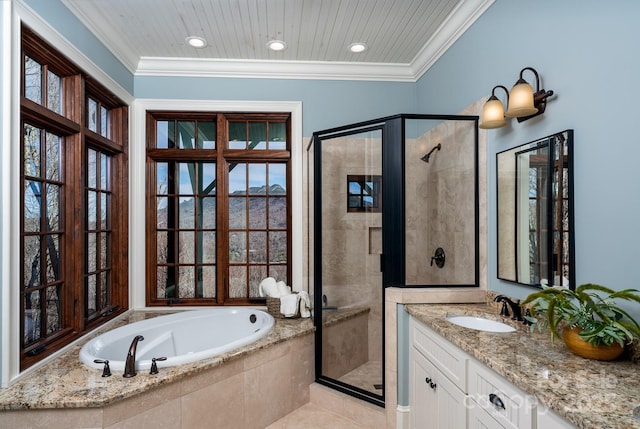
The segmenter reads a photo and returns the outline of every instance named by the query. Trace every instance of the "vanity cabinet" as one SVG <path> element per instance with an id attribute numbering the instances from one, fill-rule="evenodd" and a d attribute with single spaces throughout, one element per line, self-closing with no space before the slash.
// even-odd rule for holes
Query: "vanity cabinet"
<path id="1" fill-rule="evenodd" d="M 467 354 L 442 338 L 418 321 L 411 317 L 410 324 L 410 341 L 412 345 L 410 351 L 410 396 L 411 412 L 410 427 L 414 429 L 465 428 L 467 419 L 467 411 L 465 406 L 466 364 L 469 358 Z"/>
<path id="2" fill-rule="evenodd" d="M 574 427 L 558 416 L 538 405 L 535 397 L 522 391 L 429 328 L 411 316 L 409 325 L 410 333 L 410 349 L 409 354 L 411 429 L 458 429 L 462 428 L 483 429 L 568 429 Z"/>

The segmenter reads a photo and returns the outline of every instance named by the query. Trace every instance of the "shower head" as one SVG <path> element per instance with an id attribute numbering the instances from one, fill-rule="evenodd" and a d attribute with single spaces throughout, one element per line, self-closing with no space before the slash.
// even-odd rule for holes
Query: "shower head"
<path id="1" fill-rule="evenodd" d="M 441 145 L 440 143 L 433 148 L 426 154 L 420 158 L 423 161 L 427 163 L 428 163 L 431 155 L 435 150 L 439 150 L 438 151 L 441 149 Z"/>

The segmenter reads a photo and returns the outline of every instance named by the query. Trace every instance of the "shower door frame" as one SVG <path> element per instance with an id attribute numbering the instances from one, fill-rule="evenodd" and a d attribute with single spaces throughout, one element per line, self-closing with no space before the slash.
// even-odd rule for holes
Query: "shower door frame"
<path id="1" fill-rule="evenodd" d="M 314 132 L 307 151 L 313 144 L 313 183 L 307 184 L 313 187 L 313 228 L 309 227 L 313 232 L 313 278 L 314 290 L 313 309 L 322 308 L 322 153 L 322 140 L 351 135 L 374 130 L 382 130 L 382 253 L 380 257 L 380 267 L 382 274 L 382 288 L 393 287 L 429 288 L 434 287 L 479 287 L 479 232 L 478 127 L 479 116 L 470 115 L 399 114 Z M 434 285 L 405 285 L 406 274 L 405 229 L 405 129 L 407 119 L 414 120 L 440 120 L 471 121 L 474 126 L 474 198 L 475 251 L 474 284 Z M 378 395 L 340 381 L 322 374 L 322 311 L 313 311 L 315 330 L 315 382 L 384 408 L 385 404 L 386 379 L 385 374 L 385 301 L 383 292 L 381 306 L 382 316 L 382 394 Z"/>

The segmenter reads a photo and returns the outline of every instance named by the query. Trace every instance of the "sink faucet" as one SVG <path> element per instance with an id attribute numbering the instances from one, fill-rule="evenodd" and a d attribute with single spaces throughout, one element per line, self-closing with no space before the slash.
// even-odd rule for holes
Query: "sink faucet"
<path id="1" fill-rule="evenodd" d="M 135 360 L 136 350 L 138 342 L 144 340 L 144 337 L 141 335 L 136 335 L 133 339 L 128 352 L 126 359 L 124 372 L 122 377 L 128 378 L 136 376 Z"/>
<path id="2" fill-rule="evenodd" d="M 503 308 L 501 312 L 501 316 L 509 316 L 509 313 L 506 307 L 506 303 L 510 306 L 513 313 L 512 320 L 523 321 L 522 313 L 521 308 L 519 304 L 520 300 L 517 300 L 517 302 L 513 302 L 509 297 L 503 295 L 499 295 L 494 298 L 494 302 L 503 302 Z"/>

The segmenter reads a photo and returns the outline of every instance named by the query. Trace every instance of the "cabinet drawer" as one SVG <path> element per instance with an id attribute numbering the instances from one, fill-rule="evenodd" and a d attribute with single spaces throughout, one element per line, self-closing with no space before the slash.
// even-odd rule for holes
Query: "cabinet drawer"
<path id="1" fill-rule="evenodd" d="M 534 397 L 523 392 L 483 365 L 475 361 L 470 361 L 468 367 L 468 394 L 474 401 L 473 405 L 485 410 L 503 427 L 515 429 L 532 429 L 535 420 L 536 402 Z"/>
<path id="2" fill-rule="evenodd" d="M 429 360 L 450 380 L 463 392 L 467 392 L 466 377 L 466 367 L 468 359 L 468 355 L 419 321 L 412 318 L 410 320 L 410 339 L 412 346 Z"/>

